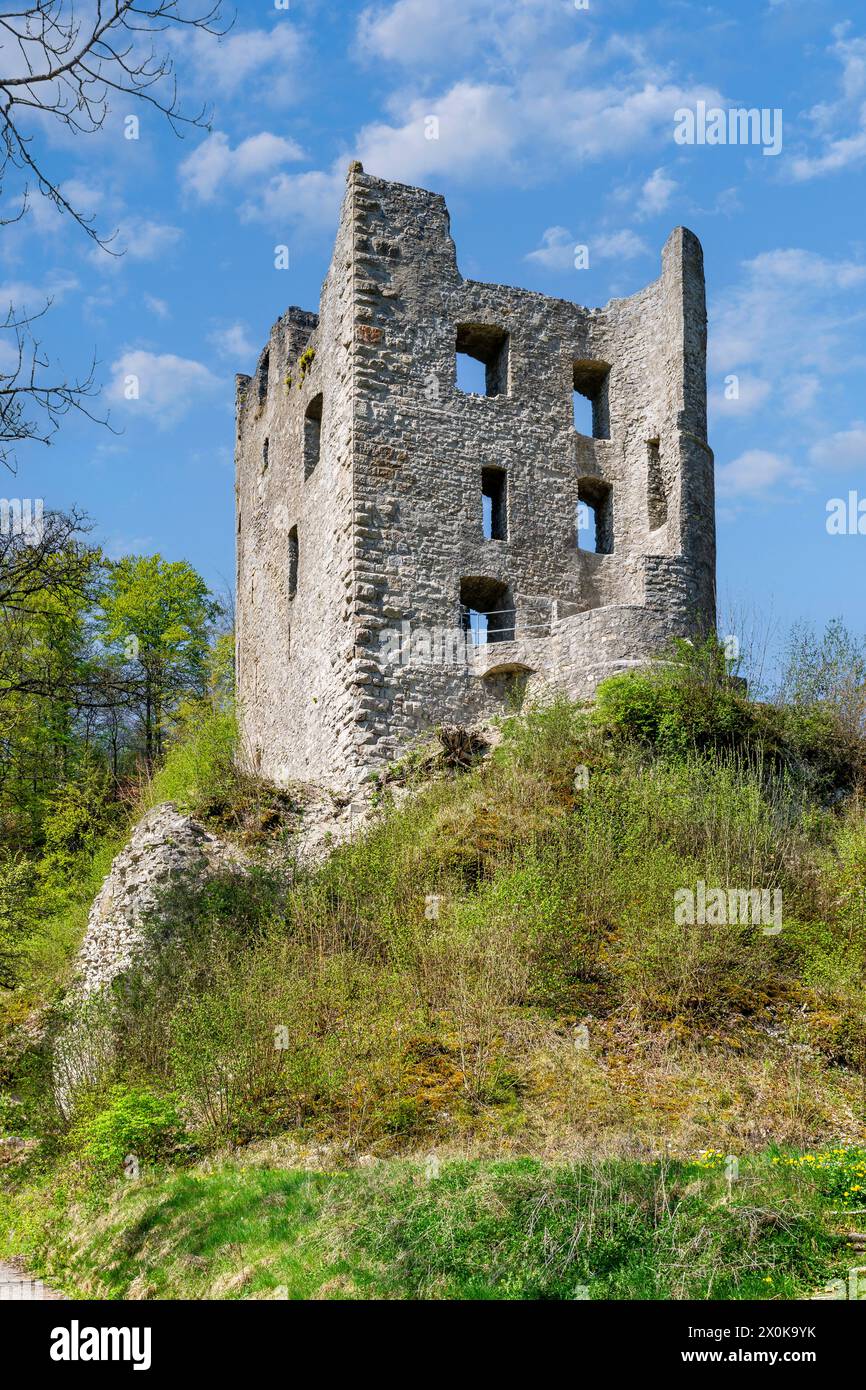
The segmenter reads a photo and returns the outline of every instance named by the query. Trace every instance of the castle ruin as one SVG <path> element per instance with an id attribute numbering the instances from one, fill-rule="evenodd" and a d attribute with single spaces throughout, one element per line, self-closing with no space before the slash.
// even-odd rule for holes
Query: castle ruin
<path id="1" fill-rule="evenodd" d="M 660 277 L 638 293 L 595 310 L 522 289 L 462 279 L 442 196 L 370 176 L 356 162 L 350 166 L 335 247 L 317 315 L 292 307 L 275 323 L 254 375 L 237 377 L 237 684 L 243 756 L 248 766 L 279 785 L 297 779 L 349 790 L 433 725 L 486 719 L 505 710 L 513 683 L 588 700 L 604 677 L 648 663 L 676 636 L 696 638 L 715 626 L 714 460 L 706 439 L 706 315 L 701 246 L 694 234 L 680 226 L 665 242 Z M 455 363 L 460 352 L 484 365 L 485 395 L 458 389 Z M 574 394 L 591 402 L 591 427 L 575 429 Z"/>

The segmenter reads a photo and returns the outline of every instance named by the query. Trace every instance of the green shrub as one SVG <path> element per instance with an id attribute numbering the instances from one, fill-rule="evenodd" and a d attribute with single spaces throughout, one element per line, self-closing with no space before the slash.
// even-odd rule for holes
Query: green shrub
<path id="1" fill-rule="evenodd" d="M 194 814 L 202 804 L 215 797 L 235 795 L 238 776 L 234 762 L 237 739 L 236 722 L 232 710 L 214 709 L 206 702 L 191 702 L 181 711 L 174 741 L 169 749 L 164 765 L 154 776 L 144 793 L 143 804 L 145 808 L 164 802 L 173 802 L 183 810 Z"/>
<path id="2" fill-rule="evenodd" d="M 712 639 L 697 649 L 678 641 L 669 652 L 667 663 L 648 671 L 615 676 L 602 683 L 597 692 L 596 718 L 614 733 L 654 747 L 664 753 L 682 755 L 690 752 L 734 747 L 748 742 L 755 731 L 754 713 L 742 688 L 727 675 L 723 652 Z"/>
<path id="3" fill-rule="evenodd" d="M 69 1142 L 74 1152 L 100 1175 L 115 1176 L 120 1174 L 128 1157 L 132 1156 L 140 1162 L 153 1161 L 168 1156 L 184 1137 L 174 1098 L 146 1089 L 115 1085 L 102 1103 L 95 1099 L 84 1105 L 71 1131 Z"/>
<path id="4" fill-rule="evenodd" d="M 29 912 L 33 875 L 32 865 L 23 858 L 10 856 L 0 859 L 0 987 L 11 989 L 16 982 L 23 941 L 31 925 Z"/>
<path id="5" fill-rule="evenodd" d="M 673 644 L 665 663 L 649 670 L 612 677 L 598 687 L 595 718 L 601 728 L 628 743 L 637 743 L 664 755 L 680 757 L 696 752 L 731 750 L 762 758 L 766 767 L 787 768 L 820 796 L 854 789 L 866 779 L 866 741 L 831 700 L 787 705 L 751 702 L 742 682 L 729 676 L 722 648 L 713 639 L 696 648 L 682 641 Z"/>

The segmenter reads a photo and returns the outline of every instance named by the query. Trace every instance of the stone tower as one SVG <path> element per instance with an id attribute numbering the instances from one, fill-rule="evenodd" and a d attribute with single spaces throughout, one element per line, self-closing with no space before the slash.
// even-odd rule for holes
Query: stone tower
<path id="1" fill-rule="evenodd" d="M 701 246 L 692 232 L 678 227 L 664 245 L 660 278 L 636 294 L 594 310 L 537 293 L 461 278 L 444 199 L 435 193 L 371 177 L 356 163 L 350 167 L 333 257 L 316 315 L 292 307 L 275 323 L 254 375 L 237 377 L 237 682 L 244 761 L 277 784 L 298 778 L 349 790 L 421 731 L 442 722 L 468 723 L 502 711 L 514 681 L 590 699 L 600 679 L 648 662 L 675 636 L 696 637 L 715 626 L 714 460 L 706 439 L 706 318 Z M 455 363 L 460 352 L 483 364 L 486 394 L 458 390 Z M 574 393 L 591 400 L 591 434 L 575 430 Z"/>

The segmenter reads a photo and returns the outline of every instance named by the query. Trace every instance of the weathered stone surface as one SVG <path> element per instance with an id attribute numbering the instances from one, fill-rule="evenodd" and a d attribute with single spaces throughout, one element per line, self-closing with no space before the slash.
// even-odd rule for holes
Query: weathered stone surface
<path id="1" fill-rule="evenodd" d="M 90 912 L 86 931 L 77 959 L 69 1002 L 83 1003 L 129 969 L 140 958 L 143 944 L 142 923 L 159 914 L 161 896 L 172 884 L 203 882 L 210 875 L 229 868 L 243 869 L 248 859 L 236 846 L 220 838 L 167 802 L 147 812 L 134 828 L 129 841 L 117 855 Z M 306 868 L 320 862 L 334 848 L 357 833 L 374 815 L 369 792 L 352 798 L 334 798 L 328 792 L 312 787 L 297 790 L 304 807 L 301 824 L 281 862 L 289 871 L 293 863 Z"/>
<path id="2" fill-rule="evenodd" d="M 26 1273 L 19 1261 L 12 1263 L 0 1262 L 0 1301 L 41 1301 L 64 1300 L 67 1296 L 43 1284 L 41 1280 Z"/>
<path id="3" fill-rule="evenodd" d="M 136 826 L 127 845 L 116 855 L 109 873 L 91 909 L 85 935 L 78 957 L 73 994 L 84 998 L 98 991 L 133 964 L 142 946 L 141 926 L 145 918 L 157 910 L 160 894 L 174 882 L 199 880 L 216 869 L 238 859 L 236 854 L 196 822 L 168 802 L 149 811 Z"/>
<path id="4" fill-rule="evenodd" d="M 590 698 L 603 677 L 649 661 L 673 635 L 695 637 L 715 621 L 715 549 L 712 453 L 706 441 L 705 301 L 701 246 L 689 230 L 676 228 L 663 248 L 661 277 L 638 293 L 595 310 L 519 289 L 462 279 L 441 196 L 366 175 L 356 162 L 351 166 L 332 260 L 316 316 L 292 307 L 275 325 L 254 377 L 239 377 L 237 407 L 237 667 L 243 762 L 281 786 L 294 779 L 350 789 L 430 725 L 485 720 L 502 711 L 515 675 L 532 690 L 559 687 L 575 698 Z M 482 518 L 482 469 L 505 473 L 504 536 L 485 540 Z M 467 652 L 462 640 L 465 607 L 508 611 L 485 647 Z M 456 386 L 456 347 L 487 361 L 487 396 L 466 394 Z M 576 523 L 579 499 L 596 508 L 602 535 L 600 554 L 582 548 Z M 595 398 L 592 438 L 574 430 L 574 387 Z"/>

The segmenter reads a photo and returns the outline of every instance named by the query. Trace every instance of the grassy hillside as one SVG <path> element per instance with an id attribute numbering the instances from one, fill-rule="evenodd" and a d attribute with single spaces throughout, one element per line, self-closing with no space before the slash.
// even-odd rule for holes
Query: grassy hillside
<path id="1" fill-rule="evenodd" d="M 207 1291 L 247 1294 L 284 1285 L 292 1296 L 568 1297 L 589 1282 L 593 1297 L 790 1296 L 833 1275 L 841 1253 L 831 1211 L 859 1206 L 866 1124 L 866 828 L 861 735 L 828 701 L 776 706 L 751 703 L 710 650 L 681 654 L 666 671 L 607 682 L 594 710 L 558 703 L 512 715 L 493 754 L 462 771 L 428 752 L 408 758 L 379 783 L 380 822 L 314 870 L 297 870 L 291 852 L 297 805 L 233 774 L 229 723 L 205 725 L 173 752 L 150 800 L 168 796 L 244 840 L 253 866 L 167 898 L 156 963 L 122 985 L 107 1010 L 115 1052 L 103 1075 L 80 1096 L 71 1127 L 46 1105 L 45 1055 L 26 1060 L 29 1090 L 12 1075 L 34 1143 L 25 1160 L 7 1168 L 6 1248 L 27 1247 L 44 1268 L 103 1294 Z M 781 894 L 779 929 L 751 921 L 683 922 L 676 905 L 700 883 L 740 895 L 755 889 Z M 740 1163 L 730 1182 L 716 1170 L 720 1154 Z M 249 1160 L 263 1146 L 276 1145 L 280 1161 Z M 206 1244 L 214 1230 L 225 1238 L 211 1261 Z M 484 1254 L 503 1252 L 494 1278 Z M 137 1179 L 121 1176 L 131 1154 Z"/>
<path id="2" fill-rule="evenodd" d="M 399 1161 L 340 1171 L 306 1171 L 297 1167 L 298 1155 L 248 1154 L 246 1165 L 226 1161 L 175 1171 L 154 1171 L 134 1182 L 116 1183 L 100 1195 L 34 1188 L 13 1206 L 14 1248 L 68 1289 L 96 1298 L 481 1299 L 771 1299 L 803 1297 L 846 1275 L 852 1256 L 829 1215 L 834 1187 L 863 1168 L 864 1153 L 840 1156 L 826 1169 L 761 1154 L 746 1161 L 734 1185 L 714 1155 L 694 1163 L 614 1161 L 550 1166 L 528 1158 L 509 1162 L 453 1161 L 434 1167 Z"/>

